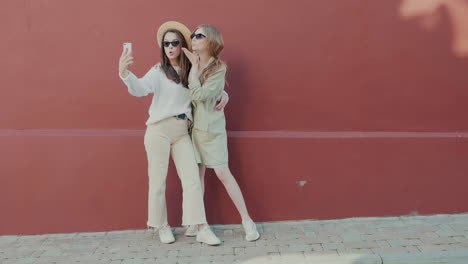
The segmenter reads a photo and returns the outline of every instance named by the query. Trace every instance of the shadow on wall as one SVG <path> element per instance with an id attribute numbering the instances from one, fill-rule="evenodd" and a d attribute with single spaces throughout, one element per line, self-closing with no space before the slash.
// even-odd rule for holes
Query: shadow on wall
<path id="1" fill-rule="evenodd" d="M 468 1 L 464 0 L 453 0 L 455 1 L 439 0 L 424 1 L 414 0 L 402 0 L 400 7 L 400 14 L 403 19 L 412 20 L 417 20 L 421 27 L 426 31 L 430 32 L 436 29 L 442 21 L 444 13 L 446 13 L 451 24 L 453 36 L 452 41 L 452 50 L 456 56 L 468 58 Z"/>
<path id="2" fill-rule="evenodd" d="M 468 94 L 465 89 L 468 79 L 466 72 L 468 48 L 467 41 L 468 15 L 464 16 L 467 4 L 467 0 L 443 1 L 393 0 L 389 1 L 350 1 L 338 4 L 328 1 L 310 2 L 307 7 L 308 14 L 294 8 L 284 9 L 284 17 L 292 17 L 289 23 L 274 25 L 263 25 L 262 20 L 258 20 L 258 32 L 251 33 L 245 28 L 239 28 L 245 33 L 244 39 L 262 39 L 256 45 L 246 41 L 226 44 L 227 50 L 225 57 L 228 62 L 234 61 L 237 56 L 246 58 L 249 68 L 246 86 L 230 86 L 232 99 L 227 110 L 228 126 L 231 130 L 357 131 L 462 131 L 468 129 L 468 125 L 461 113 L 467 109 Z M 248 101 L 238 100 L 238 94 L 244 94 L 247 89 L 253 94 Z M 237 117 L 239 109 L 250 114 L 246 119 Z M 282 8 L 279 3 L 272 3 L 274 9 Z M 238 44 L 248 45 L 250 49 L 240 48 Z M 290 9 L 294 9 L 297 14 L 293 18 Z M 233 73 L 230 79 L 234 80 L 238 77 Z M 272 71 L 267 77 L 261 73 Z"/>

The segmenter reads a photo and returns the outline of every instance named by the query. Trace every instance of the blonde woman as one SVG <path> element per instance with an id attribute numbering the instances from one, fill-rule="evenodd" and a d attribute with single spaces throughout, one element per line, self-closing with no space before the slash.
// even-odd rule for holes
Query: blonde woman
<path id="1" fill-rule="evenodd" d="M 260 237 L 255 224 L 252 220 L 247 210 L 243 196 L 238 184 L 230 171 L 228 164 L 228 156 L 226 126 L 225 120 L 224 111 L 217 111 L 215 107 L 218 98 L 224 89 L 226 80 L 225 79 L 227 68 L 226 64 L 220 60 L 219 56 L 224 47 L 224 43 L 220 31 L 216 28 L 210 25 L 202 25 L 195 29 L 191 36 L 193 53 L 183 47 L 183 51 L 191 62 L 192 66 L 189 76 L 189 90 L 194 110 L 194 124 L 192 132 L 192 139 L 201 156 L 200 174 L 202 186 L 204 190 L 204 177 L 206 168 L 213 168 L 217 176 L 223 184 L 240 215 L 242 219 L 242 223 L 246 234 L 245 239 L 248 241 L 255 241 Z M 186 230 L 186 236 L 193 236 L 197 234 L 197 228 L 192 226 Z"/>
<path id="2" fill-rule="evenodd" d="M 192 118 L 191 99 L 188 87 L 188 74 L 190 70 L 190 63 L 186 56 L 181 51 L 181 47 L 190 48 L 191 43 L 190 32 L 188 28 L 179 22 L 165 22 L 157 32 L 158 43 L 161 48 L 161 62 L 152 67 L 143 78 L 138 78 L 127 69 L 133 62 L 133 55 L 126 50 L 122 53 L 119 63 L 119 75 L 128 88 L 129 94 L 139 97 L 154 94 L 149 111 L 149 118 L 146 123 L 147 127 L 144 139 L 144 143 L 148 160 L 149 187 L 148 202 L 148 227 L 157 229 L 162 243 L 173 243 L 175 239 L 167 220 L 167 213 L 165 196 L 166 180 L 168 168 L 169 156 L 172 155 L 183 189 L 183 210 L 182 225 L 198 227 L 197 241 L 212 245 L 219 245 L 220 241 L 208 226 L 205 214 L 202 189 L 199 177 L 199 171 L 194 150 L 190 136 L 188 132 L 189 122 Z"/>

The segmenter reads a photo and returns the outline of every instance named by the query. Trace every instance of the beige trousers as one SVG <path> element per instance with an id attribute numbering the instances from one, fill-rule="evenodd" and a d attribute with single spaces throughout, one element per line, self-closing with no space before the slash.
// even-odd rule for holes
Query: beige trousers
<path id="1" fill-rule="evenodd" d="M 181 182 L 183 191 L 183 202 L 182 206 L 183 212 L 182 221 L 182 225 L 193 225 L 207 223 L 206 219 L 198 167 L 196 162 L 194 150 L 188 131 L 188 120 L 180 120 L 174 117 L 170 117 L 156 123 L 148 125 L 145 135 L 144 140 L 148 161 L 149 189 L 148 200 L 148 226 L 157 228 L 167 224 L 167 213 L 165 192 L 166 188 L 166 179 L 168 170 L 169 158 L 171 153 Z"/>

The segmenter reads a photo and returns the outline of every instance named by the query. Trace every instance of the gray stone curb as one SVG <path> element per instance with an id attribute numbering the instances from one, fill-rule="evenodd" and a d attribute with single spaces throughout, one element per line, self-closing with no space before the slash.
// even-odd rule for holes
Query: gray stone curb
<path id="1" fill-rule="evenodd" d="M 295 259 L 294 264 L 468 264 L 468 250 L 452 250 L 454 251 L 432 252 L 428 252 L 388 254 L 370 255 L 354 254 L 350 254 L 339 256 L 334 255 L 310 256 L 301 260 Z M 286 255 L 282 256 L 253 258 L 239 263 L 246 264 L 287 264 L 291 263 L 291 256 Z"/>

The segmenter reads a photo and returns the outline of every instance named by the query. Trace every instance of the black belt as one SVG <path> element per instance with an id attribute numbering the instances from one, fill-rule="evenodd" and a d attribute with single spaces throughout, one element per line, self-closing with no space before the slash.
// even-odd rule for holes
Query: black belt
<path id="1" fill-rule="evenodd" d="M 175 117 L 180 120 L 185 120 L 187 117 L 185 113 L 182 114 L 180 114 L 173 117 Z"/>

